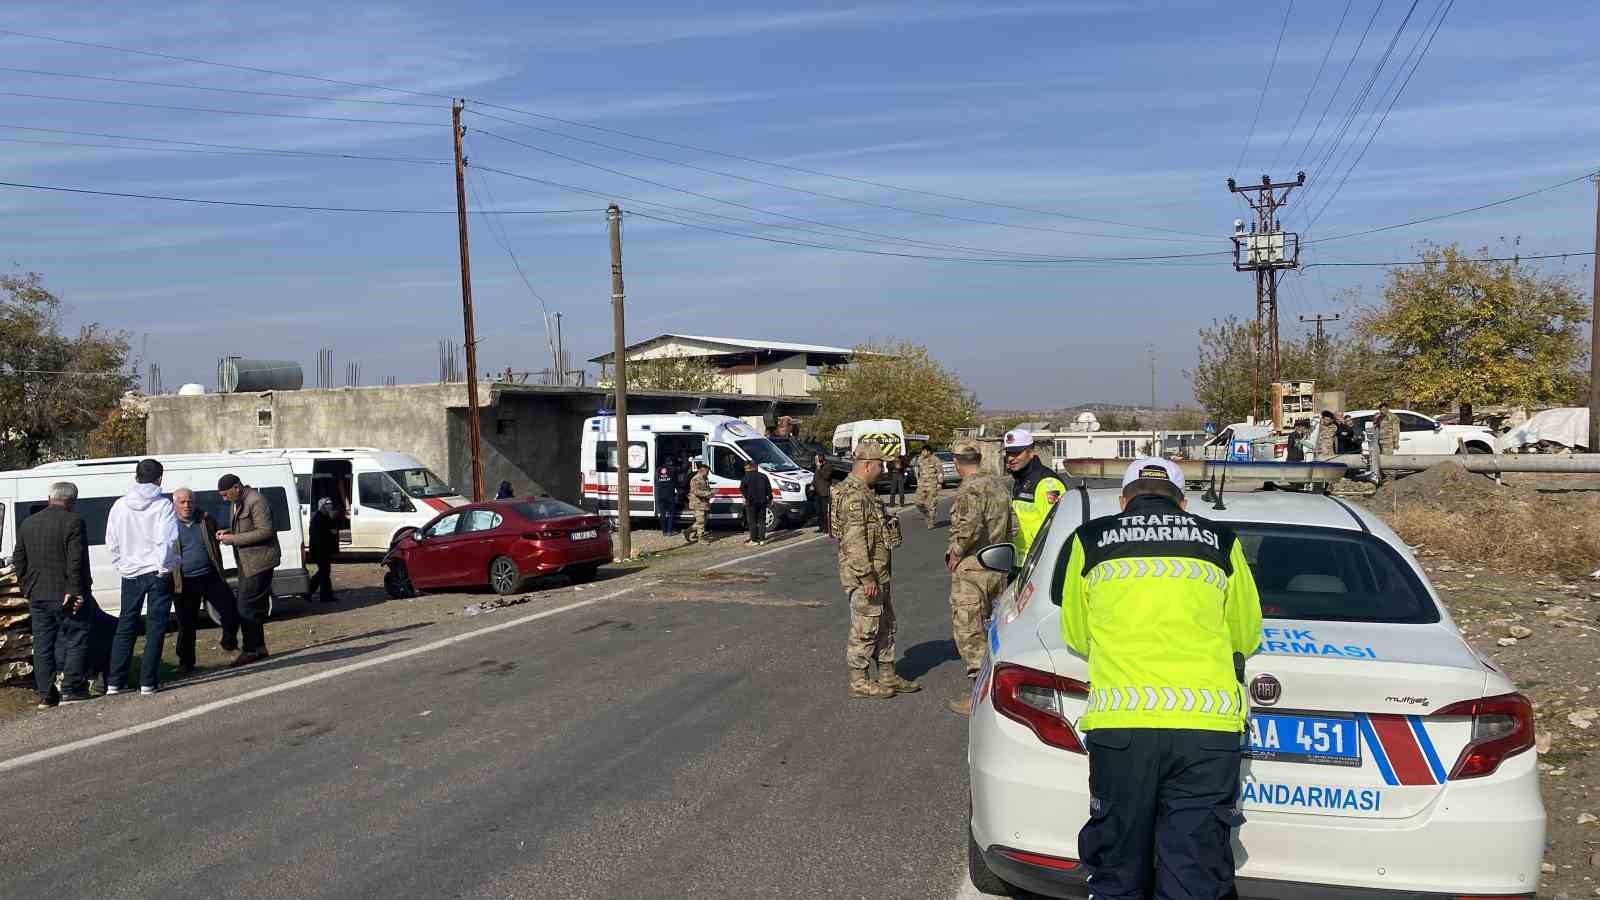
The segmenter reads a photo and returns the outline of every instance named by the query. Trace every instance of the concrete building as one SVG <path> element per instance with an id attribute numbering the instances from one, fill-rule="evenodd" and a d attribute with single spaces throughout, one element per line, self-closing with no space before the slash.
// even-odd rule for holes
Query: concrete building
<path id="1" fill-rule="evenodd" d="M 702 357 L 729 380 L 735 393 L 776 396 L 809 396 L 819 389 L 818 370 L 847 364 L 855 351 L 845 348 L 816 345 L 666 333 L 626 347 L 626 357 L 629 362 L 653 359 L 680 357 Z M 601 381 L 609 382 L 609 369 L 615 354 L 606 353 L 589 360 L 602 366 Z"/>
<path id="2" fill-rule="evenodd" d="M 274 447 L 371 447 L 407 453 L 452 483 L 464 496 L 471 494 L 471 464 L 466 383 L 436 384 L 148 397 L 147 451 L 154 455 Z M 580 499 L 579 454 L 582 423 L 613 401 L 603 389 L 482 382 L 479 387 L 481 445 L 485 491 L 489 497 L 501 480 L 510 481 L 517 493 L 545 493 L 573 503 Z M 760 421 L 764 416 L 806 416 L 815 412 L 817 402 L 805 398 L 735 394 L 688 395 L 674 392 L 642 391 L 629 393 L 630 413 L 664 413 L 707 407 Z"/>

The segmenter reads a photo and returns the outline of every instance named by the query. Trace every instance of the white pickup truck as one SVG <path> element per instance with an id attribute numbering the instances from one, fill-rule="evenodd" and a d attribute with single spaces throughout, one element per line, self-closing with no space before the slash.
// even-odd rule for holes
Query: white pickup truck
<path id="1" fill-rule="evenodd" d="M 1497 436 L 1486 427 L 1471 425 L 1448 425 L 1440 423 L 1428 416 L 1408 410 L 1392 410 L 1400 423 L 1400 440 L 1397 452 L 1401 454 L 1435 454 L 1446 455 L 1461 452 L 1472 454 L 1493 454 L 1497 445 Z M 1349 413 L 1352 424 L 1358 435 L 1363 434 L 1366 426 L 1377 414 L 1377 410 L 1362 410 Z"/>

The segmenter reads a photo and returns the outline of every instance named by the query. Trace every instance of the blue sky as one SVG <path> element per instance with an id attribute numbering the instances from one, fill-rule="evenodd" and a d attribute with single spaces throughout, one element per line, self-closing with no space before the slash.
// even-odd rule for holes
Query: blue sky
<path id="1" fill-rule="evenodd" d="M 1155 256 L 1224 250 L 1233 219 L 1246 213 L 1224 181 L 1311 171 L 1412 4 L 1373 0 L 1336 1 L 1295 3 L 1259 121 L 1241 158 L 1286 6 L 1169 2 L 952 2 L 898 4 L 607 4 L 449 4 L 6 3 L 0 28 L 483 101 L 823 173 L 801 173 L 467 105 L 473 207 L 591 212 L 471 219 L 481 369 L 540 369 L 549 363 L 541 312 L 497 238 L 506 240 L 551 311 L 561 311 L 571 355 L 580 360 L 610 347 L 609 276 L 603 197 L 635 210 L 767 237 L 897 253 L 998 258 Z M 790 246 L 634 217 L 624 227 L 630 338 L 668 331 L 846 344 L 873 338 L 924 342 L 993 407 L 1048 407 L 1094 400 L 1148 402 L 1148 344 L 1159 357 L 1158 402 L 1188 402 L 1195 330 L 1217 316 L 1252 313 L 1252 283 L 1222 256 L 1159 261 L 1006 265 L 903 258 Z M 0 188 L 0 263 L 38 272 L 70 305 L 69 319 L 125 328 L 162 368 L 164 385 L 211 381 L 220 355 L 298 358 L 314 382 L 317 348 L 361 364 L 365 382 L 433 380 L 439 339 L 461 335 L 455 220 L 451 215 L 367 215 L 214 207 Z M 423 106 L 382 105 L 124 84 L 0 70 L 0 92 L 266 113 L 382 120 L 381 124 L 196 112 L 0 94 L 0 181 L 269 203 L 450 210 L 448 101 L 1 35 L 0 65 L 20 69 Z M 1287 225 L 1314 239 L 1472 206 L 1575 177 L 1600 164 L 1600 60 L 1592 50 L 1600 9 L 1582 2 L 1456 5 L 1358 166 L 1350 167 L 1389 102 L 1384 92 L 1442 0 L 1423 0 L 1324 174 L 1292 202 Z M 1409 229 L 1307 246 L 1304 262 L 1406 260 L 1421 239 L 1553 253 L 1592 246 L 1594 188 L 1582 182 L 1517 203 Z M 1299 314 L 1339 311 L 1342 290 L 1378 288 L 1383 270 L 1325 267 L 1288 277 L 1281 297 L 1286 335 Z M 422 160 L 398 162 L 218 152 L 127 137 Z M 991 201 L 989 206 L 876 187 L 830 175 Z M 595 197 L 483 170 L 488 167 L 593 190 Z M 576 141 L 576 137 L 693 165 L 710 173 Z M 1586 280 L 1586 259 L 1549 265 Z M 491 137 L 486 131 L 580 160 L 584 165 Z M 543 131 L 482 117 L 499 114 Z"/>

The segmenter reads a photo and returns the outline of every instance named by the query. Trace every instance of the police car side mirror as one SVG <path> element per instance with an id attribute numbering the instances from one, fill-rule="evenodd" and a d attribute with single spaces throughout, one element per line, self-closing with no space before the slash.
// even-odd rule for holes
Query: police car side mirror
<path id="1" fill-rule="evenodd" d="M 1015 561 L 1015 549 L 1013 545 L 1008 543 L 991 545 L 978 552 L 977 558 L 980 565 L 989 570 L 1008 574 L 1012 571 Z"/>

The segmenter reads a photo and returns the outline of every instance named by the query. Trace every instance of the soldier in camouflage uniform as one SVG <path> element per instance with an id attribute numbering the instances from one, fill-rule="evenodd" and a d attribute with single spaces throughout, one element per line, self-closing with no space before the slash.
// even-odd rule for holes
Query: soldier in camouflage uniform
<path id="1" fill-rule="evenodd" d="M 849 597 L 850 627 L 846 656 L 850 674 L 849 697 L 883 699 L 920 690 L 916 683 L 900 677 L 894 669 L 896 622 L 890 594 L 891 551 L 902 543 L 898 517 L 887 513 L 878 502 L 872 485 L 883 472 L 883 451 L 877 444 L 863 443 L 857 446 L 851 474 L 832 489 L 831 528 L 836 541 L 841 582 Z M 868 679 L 868 667 L 875 657 L 878 662 L 878 680 L 874 682 Z"/>
<path id="2" fill-rule="evenodd" d="M 951 575 L 950 601 L 954 641 L 966 666 L 969 679 L 976 677 L 983 664 L 986 650 L 985 623 L 992 614 L 994 600 L 1006 583 L 1006 574 L 982 568 L 977 559 L 978 552 L 987 546 L 1012 542 L 1020 528 L 1011 501 L 1011 487 L 997 475 L 980 469 L 982 454 L 977 447 L 969 445 L 958 448 L 955 455 L 957 469 L 963 480 L 952 507 L 946 563 Z M 953 711 L 965 715 L 971 712 L 972 698 L 970 689 L 948 704 Z"/>
<path id="3" fill-rule="evenodd" d="M 941 460 L 925 445 L 915 463 L 915 471 L 917 480 L 916 505 L 925 517 L 927 528 L 932 530 L 935 526 L 938 494 L 942 485 L 943 472 Z"/>
<path id="4" fill-rule="evenodd" d="M 1391 411 L 1389 403 L 1385 402 L 1380 405 L 1379 412 L 1375 419 L 1376 433 L 1379 453 L 1385 455 L 1392 455 L 1398 452 L 1401 434 L 1401 429 L 1398 417 Z"/>
<path id="5" fill-rule="evenodd" d="M 688 506 L 693 518 L 692 526 L 685 531 L 686 542 L 693 543 L 699 541 L 710 542 L 706 537 L 708 511 L 713 494 L 709 481 L 709 466 L 701 461 L 696 467 L 696 472 L 689 482 L 689 502 Z"/>

